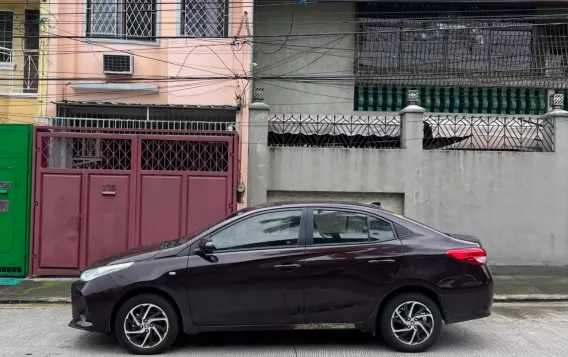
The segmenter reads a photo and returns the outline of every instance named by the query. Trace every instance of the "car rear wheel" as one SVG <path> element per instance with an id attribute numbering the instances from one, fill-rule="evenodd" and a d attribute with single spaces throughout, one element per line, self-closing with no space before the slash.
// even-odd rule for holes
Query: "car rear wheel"
<path id="1" fill-rule="evenodd" d="M 442 319 L 438 306 L 431 299 L 424 295 L 419 293 L 405 293 L 394 297 L 385 306 L 380 317 L 379 325 L 382 336 L 386 343 L 396 350 L 404 352 L 421 352 L 426 350 L 434 344 L 439 336 L 441 331 Z"/>
<path id="2" fill-rule="evenodd" d="M 146 294 L 136 296 L 126 301 L 120 308 L 117 314 L 115 322 L 115 334 L 121 345 L 132 353 L 145 355 L 146 354 L 157 354 L 161 353 L 171 346 L 175 341 L 178 335 L 179 327 L 178 317 L 174 308 L 168 301 L 157 295 Z"/>

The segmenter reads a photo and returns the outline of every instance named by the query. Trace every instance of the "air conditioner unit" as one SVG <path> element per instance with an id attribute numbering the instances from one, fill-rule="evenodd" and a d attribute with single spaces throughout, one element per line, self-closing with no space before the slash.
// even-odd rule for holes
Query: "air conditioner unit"
<path id="1" fill-rule="evenodd" d="M 129 75 L 133 74 L 133 56 L 128 54 L 103 54 L 103 73 L 108 74 L 122 74 Z"/>

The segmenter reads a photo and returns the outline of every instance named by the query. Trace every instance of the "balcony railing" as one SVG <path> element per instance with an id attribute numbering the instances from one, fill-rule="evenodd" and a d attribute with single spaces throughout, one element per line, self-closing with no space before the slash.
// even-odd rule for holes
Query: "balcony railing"
<path id="1" fill-rule="evenodd" d="M 37 93 L 38 87 L 39 50 L 15 50 L 3 47 L 0 47 L 0 94 L 8 95 L 27 94 L 33 94 Z"/>

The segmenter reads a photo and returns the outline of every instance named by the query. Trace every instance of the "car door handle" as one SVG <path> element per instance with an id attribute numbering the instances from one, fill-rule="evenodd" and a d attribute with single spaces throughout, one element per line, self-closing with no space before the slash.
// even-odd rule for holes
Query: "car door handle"
<path id="1" fill-rule="evenodd" d="M 281 269 L 296 269 L 301 267 L 301 265 L 297 264 L 285 264 L 281 265 L 275 265 L 274 268 Z"/>
<path id="2" fill-rule="evenodd" d="M 371 264 L 391 264 L 395 263 L 395 260 L 393 259 L 382 259 L 378 260 L 369 260 L 368 263 Z"/>

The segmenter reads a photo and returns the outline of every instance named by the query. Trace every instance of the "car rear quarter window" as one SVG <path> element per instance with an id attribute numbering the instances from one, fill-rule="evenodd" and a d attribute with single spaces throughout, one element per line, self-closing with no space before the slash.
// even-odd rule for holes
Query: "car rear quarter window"
<path id="1" fill-rule="evenodd" d="M 260 214 L 243 220 L 213 235 L 211 239 L 217 251 L 245 250 L 279 248 L 297 246 L 301 222 L 302 210 L 287 210 Z"/>
<path id="2" fill-rule="evenodd" d="M 405 227 L 399 224 L 395 223 L 394 222 L 394 226 L 397 234 L 399 238 L 400 238 L 412 235 L 413 233 L 412 231 Z"/>
<path id="3" fill-rule="evenodd" d="M 362 214 L 340 211 L 315 209 L 313 212 L 313 244 L 333 244 L 367 242 L 369 241 L 367 218 L 366 214 Z"/>

